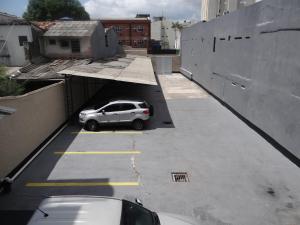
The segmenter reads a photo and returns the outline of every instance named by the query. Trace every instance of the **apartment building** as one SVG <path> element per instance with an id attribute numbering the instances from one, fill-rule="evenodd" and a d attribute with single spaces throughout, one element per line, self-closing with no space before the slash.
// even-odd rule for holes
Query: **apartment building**
<path id="1" fill-rule="evenodd" d="M 100 19 L 101 23 L 103 24 L 104 28 L 108 28 L 113 27 L 117 34 L 118 34 L 119 42 L 121 45 L 125 45 L 130 46 L 134 48 L 148 48 L 151 34 L 151 21 L 149 18 L 141 17 L 142 18 L 122 19 Z"/>
<path id="2" fill-rule="evenodd" d="M 219 16 L 229 13 L 236 10 L 250 5 L 260 1 L 261 0 L 202 0 L 201 11 L 201 20 L 204 21 L 208 21 Z"/>

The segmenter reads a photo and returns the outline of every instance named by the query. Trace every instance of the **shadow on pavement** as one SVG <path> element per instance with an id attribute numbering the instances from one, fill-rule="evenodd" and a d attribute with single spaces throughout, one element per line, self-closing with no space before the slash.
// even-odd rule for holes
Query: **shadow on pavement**
<path id="1" fill-rule="evenodd" d="M 167 104 L 161 89 L 160 85 L 156 86 L 130 83 L 113 81 L 109 83 L 95 96 L 84 106 L 89 107 L 97 105 L 101 102 L 105 102 L 114 99 L 140 99 L 146 101 L 154 107 L 154 115 L 151 119 L 146 126 L 145 130 L 151 130 L 159 128 L 175 128 L 170 114 L 168 109 Z M 105 126 L 100 128 L 100 130 L 127 130 L 132 128 L 129 126 Z M 77 121 L 78 115 L 75 116 Z"/>
<path id="2" fill-rule="evenodd" d="M 69 126 L 51 142 L 38 157 L 34 159 L 31 163 L 12 184 L 12 189 L 10 193 L 0 195 L 0 225 L 10 225 L 15 224 L 22 225 L 27 223 L 33 213 L 39 205 L 41 201 L 49 196 L 64 195 L 84 195 L 107 196 L 113 196 L 114 192 L 113 187 L 109 185 L 109 178 L 85 179 L 85 178 L 74 180 L 68 180 L 64 179 L 56 180 L 49 180 L 50 175 L 63 155 L 54 155 L 54 152 L 58 150 L 64 152 L 67 150 L 77 136 L 81 128 L 76 126 Z M 25 185 L 29 182 L 38 182 L 45 183 L 49 182 L 54 183 L 100 183 L 108 183 L 104 186 L 63 186 L 41 187 L 28 187 Z"/>

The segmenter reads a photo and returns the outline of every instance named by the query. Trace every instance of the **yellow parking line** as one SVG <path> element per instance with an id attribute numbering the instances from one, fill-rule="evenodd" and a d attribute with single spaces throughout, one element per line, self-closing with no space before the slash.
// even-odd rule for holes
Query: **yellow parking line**
<path id="1" fill-rule="evenodd" d="M 26 187 L 88 187 L 107 186 L 139 186 L 139 182 L 30 182 L 25 184 Z"/>
<path id="2" fill-rule="evenodd" d="M 82 131 L 80 132 L 71 132 L 71 134 L 131 134 L 136 135 L 143 134 L 143 132 L 141 131 L 106 131 L 92 132 L 86 131 Z"/>
<path id="3" fill-rule="evenodd" d="M 121 154 L 119 155 L 126 154 L 141 154 L 141 152 L 139 151 L 93 151 L 86 151 L 70 152 L 66 152 L 60 151 L 58 152 L 54 152 L 55 155 L 114 155 Z"/>

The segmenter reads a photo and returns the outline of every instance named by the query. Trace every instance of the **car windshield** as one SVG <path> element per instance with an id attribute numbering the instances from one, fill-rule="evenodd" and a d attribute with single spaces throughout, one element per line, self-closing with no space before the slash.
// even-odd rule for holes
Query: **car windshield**
<path id="1" fill-rule="evenodd" d="M 100 101 L 102 102 L 98 102 L 92 105 L 92 108 L 96 110 L 100 109 L 101 108 L 109 103 L 109 101 Z"/>
<path id="2" fill-rule="evenodd" d="M 136 204 L 123 200 L 122 212 L 122 216 L 121 225 L 154 225 L 155 223 L 154 221 L 152 212 Z"/>

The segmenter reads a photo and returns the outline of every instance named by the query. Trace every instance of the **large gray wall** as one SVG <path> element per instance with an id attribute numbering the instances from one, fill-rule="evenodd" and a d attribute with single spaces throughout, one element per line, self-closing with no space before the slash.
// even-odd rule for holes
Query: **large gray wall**
<path id="1" fill-rule="evenodd" d="M 265 0 L 251 6 L 205 23 L 201 22 L 183 30 L 181 43 L 182 49 L 182 73 L 192 78 L 222 100 L 228 104 L 244 117 L 261 129 L 300 159 L 300 0 Z M 214 52 L 214 38 L 216 39 Z"/>

